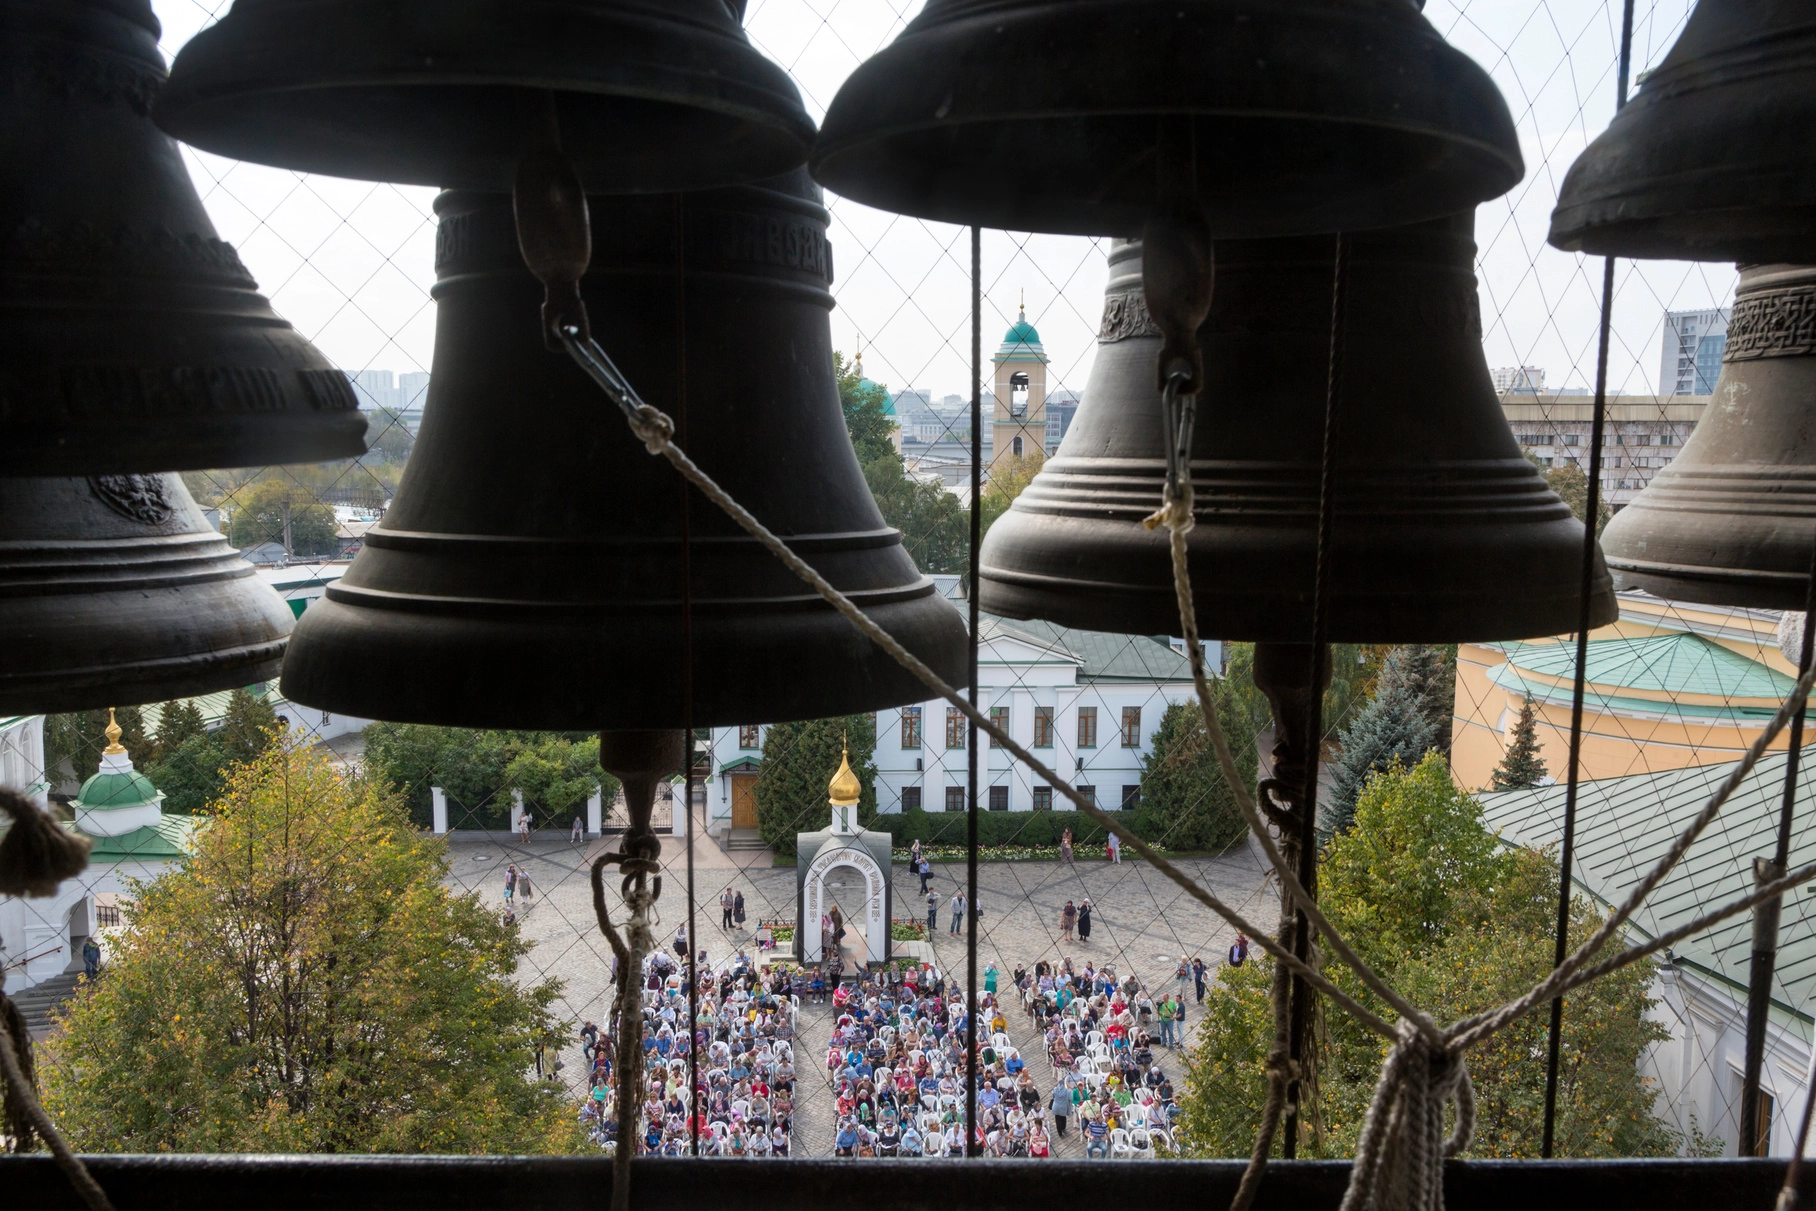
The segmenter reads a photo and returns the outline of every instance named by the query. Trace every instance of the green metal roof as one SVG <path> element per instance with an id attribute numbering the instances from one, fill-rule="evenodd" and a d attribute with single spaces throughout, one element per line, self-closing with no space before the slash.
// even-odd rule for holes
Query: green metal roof
<path id="1" fill-rule="evenodd" d="M 1730 763 L 1584 782 L 1579 787 L 1574 883 L 1603 905 L 1621 901 L 1658 860 L 1731 771 Z M 1773 853 L 1786 761 L 1785 753 L 1764 756 L 1695 844 L 1634 916 L 1630 928 L 1646 937 L 1657 936 L 1743 894 L 1753 885 L 1752 859 Z M 1773 996 L 1780 1018 L 1809 1038 L 1816 982 L 1816 894 L 1807 885 L 1786 898 Z M 1539 849 L 1559 843 L 1566 787 L 1562 784 L 1538 789 L 1482 794 L 1485 822 L 1508 843 Z M 1676 962 L 1729 985 L 1739 1000 L 1745 999 L 1751 948 L 1751 917 L 1745 913 L 1679 945 L 1671 954 Z M 1798 813 L 1791 852 L 1792 869 L 1816 861 L 1816 821 L 1806 807 Z M 1798 801 L 1807 806 L 1816 787 L 1815 763 L 1806 755 L 1798 771 Z"/>
<path id="2" fill-rule="evenodd" d="M 1586 680 L 1591 684 L 1672 695 L 1692 694 L 1770 700 L 1775 706 L 1790 692 L 1795 680 L 1703 636 L 1691 634 L 1663 634 L 1640 638 L 1596 639 L 1587 644 Z M 1575 675 L 1575 651 L 1573 642 L 1545 641 L 1503 644 L 1510 664 L 1528 672 L 1570 680 Z"/>
<path id="3" fill-rule="evenodd" d="M 117 862 L 135 860 L 167 860 L 187 857 L 194 850 L 193 838 L 198 824 L 193 818 L 185 815 L 165 815 L 159 822 L 118 836 L 103 837 L 80 833 L 91 838 L 92 844 L 89 856 L 91 862 Z M 71 824 L 66 826 L 77 833 L 81 831 Z"/>
<path id="4" fill-rule="evenodd" d="M 225 719 L 232 691 L 225 690 L 193 697 L 185 700 L 195 704 L 203 717 L 204 727 L 212 729 Z M 276 710 L 281 711 L 288 703 L 279 691 L 279 681 L 273 678 L 271 681 L 246 687 L 257 697 L 271 705 Z M 141 714 L 146 735 L 156 738 L 161 720 L 162 703 L 142 705 Z"/>
<path id="5" fill-rule="evenodd" d="M 1068 628 L 1042 620 L 1007 620 L 988 615 L 979 616 L 985 638 L 995 632 L 1021 637 L 1053 648 L 1080 663 L 1078 682 L 1191 682 L 1189 659 L 1162 639 L 1146 636 L 1088 631 Z"/>
<path id="6" fill-rule="evenodd" d="M 1038 330 L 1026 320 L 1025 310 L 1006 333 L 994 358 L 998 361 L 1023 359 L 1043 362 L 1047 360 Z"/>

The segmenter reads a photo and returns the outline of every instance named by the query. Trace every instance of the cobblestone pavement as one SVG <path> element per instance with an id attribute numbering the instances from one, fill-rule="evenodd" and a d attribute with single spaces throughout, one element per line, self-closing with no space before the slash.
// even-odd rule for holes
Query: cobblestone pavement
<path id="1" fill-rule="evenodd" d="M 1055 862 L 992 862 L 980 864 L 979 972 L 994 962 L 1004 989 L 1015 966 L 1066 957 L 1137 974 L 1160 999 L 1181 957 L 1201 956 L 1216 969 L 1234 931 L 1157 871 L 1135 860 L 1114 865 L 1098 860 L 1068 866 Z M 573 1024 L 604 1021 L 610 1000 L 610 950 L 594 922 L 587 862 L 608 840 L 571 845 L 565 834 L 542 833 L 527 846 L 495 839 L 454 838 L 450 882 L 502 910 L 504 870 L 509 863 L 530 872 L 533 895 L 517 907 L 525 937 L 534 943 L 519 972 L 526 981 L 555 977 L 564 985 L 558 1010 Z M 795 917 L 795 866 L 777 866 L 766 851 L 727 855 L 703 837 L 695 849 L 698 931 L 711 962 L 721 963 L 742 947 L 755 955 L 754 931 L 759 921 Z M 833 1018 L 829 1007 L 802 1006 L 797 1024 L 799 1085 L 791 1153 L 796 1156 L 829 1156 L 833 1149 L 832 1091 L 822 1064 Z M 1264 883 L 1261 863 L 1249 849 L 1241 848 L 1216 858 L 1180 860 L 1179 865 L 1258 925 L 1272 926 L 1278 901 Z M 948 902 L 967 874 L 962 863 L 935 864 L 930 888 L 939 899 L 939 922 L 932 936 L 935 964 L 962 977 L 966 954 L 964 936 L 948 934 Z M 665 837 L 658 941 L 671 946 L 676 925 L 686 918 L 685 844 Z M 1053 1084 L 1043 1045 L 1016 1001 L 1006 998 L 1011 1036 L 1046 1092 Z M 904 864 L 893 868 L 893 917 L 926 919 L 926 898 Z M 1065 901 L 1089 898 L 1094 907 L 1093 935 L 1088 941 L 1062 942 L 1058 920 Z M 744 929 L 722 930 L 717 896 L 729 883 L 745 894 L 747 918 Z M 579 1098 L 584 1063 L 576 1041 L 563 1053 L 563 1077 Z M 1057 1156 L 1083 1155 L 1075 1129 L 1055 1150 Z M 607 874 L 608 909 L 618 913 L 617 876 Z M 1180 1059 L 1161 1048 L 1159 1062 L 1177 1078 Z M 1188 1028 L 1198 1020 L 1195 1006 L 1188 1010 Z"/>

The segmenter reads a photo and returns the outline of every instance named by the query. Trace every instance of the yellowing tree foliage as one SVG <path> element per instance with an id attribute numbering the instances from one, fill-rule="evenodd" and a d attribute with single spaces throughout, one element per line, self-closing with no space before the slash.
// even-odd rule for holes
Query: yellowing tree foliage
<path id="1" fill-rule="evenodd" d="M 320 756 L 279 743 L 231 773 L 186 865 L 141 888 L 104 980 L 76 1000 L 44 1049 L 45 1104 L 80 1151 L 565 1153 L 584 1147 L 562 1091 L 529 1075 L 537 1042 L 557 1039 L 554 981 L 523 988 L 513 977 L 528 945 L 475 899 L 448 891 L 446 845 L 411 829 L 397 795 L 375 784 L 347 780 Z"/>

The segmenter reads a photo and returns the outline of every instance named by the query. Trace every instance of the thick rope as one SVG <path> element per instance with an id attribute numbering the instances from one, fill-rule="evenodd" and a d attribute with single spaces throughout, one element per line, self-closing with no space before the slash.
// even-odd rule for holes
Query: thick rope
<path id="1" fill-rule="evenodd" d="M 1390 1050 L 1361 1130 L 1350 1181 L 1340 1211 L 1443 1211 L 1443 1161 L 1466 1148 L 1475 1128 L 1476 1108 L 1473 1090 L 1460 1046 L 1434 1046 L 1414 1023 L 1402 1022 L 1399 1041 Z M 1443 1133 L 1445 1108 L 1456 1106 L 1456 1129 L 1447 1139 Z"/>
<path id="2" fill-rule="evenodd" d="M 15 1049 L 26 1042 L 15 1039 L 8 1023 L 13 1016 L 10 999 L 0 992 L 0 1002 L 5 1002 L 6 1012 L 0 1012 L 0 1072 L 3 1076 L 9 1103 L 22 1109 L 35 1131 L 47 1144 L 57 1164 L 91 1211 L 113 1211 L 113 1205 L 80 1158 L 76 1156 L 39 1102 Z"/>

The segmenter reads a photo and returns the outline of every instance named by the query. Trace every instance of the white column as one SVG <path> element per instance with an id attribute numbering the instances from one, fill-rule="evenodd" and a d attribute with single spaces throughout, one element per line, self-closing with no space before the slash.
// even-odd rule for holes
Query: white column
<path id="1" fill-rule="evenodd" d="M 510 815 L 510 826 L 513 833 L 518 830 L 524 811 L 522 795 L 521 791 L 512 791 L 513 804 Z"/>
<path id="2" fill-rule="evenodd" d="M 586 813 L 586 826 L 587 834 L 591 836 L 600 836 L 602 829 L 602 796 L 600 792 L 596 791 L 587 798 Z"/>
<path id="3" fill-rule="evenodd" d="M 691 811 L 693 805 L 687 801 L 688 797 L 687 784 L 685 780 L 679 783 L 671 783 L 671 834 L 676 837 L 685 837 L 687 832 L 687 813 Z"/>
<path id="4" fill-rule="evenodd" d="M 433 831 L 434 835 L 446 835 L 448 831 L 448 814 L 445 794 L 442 787 L 431 787 Z"/>

